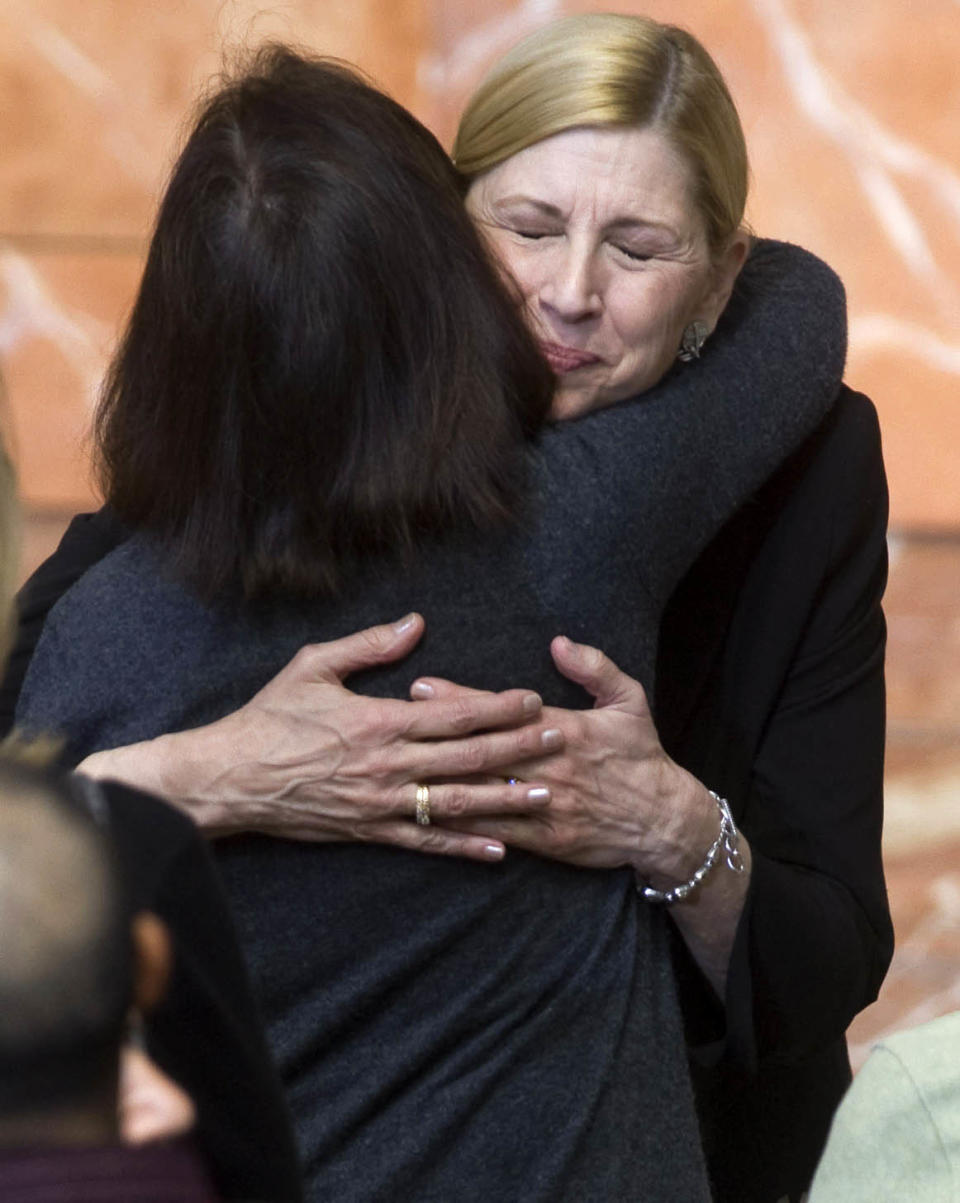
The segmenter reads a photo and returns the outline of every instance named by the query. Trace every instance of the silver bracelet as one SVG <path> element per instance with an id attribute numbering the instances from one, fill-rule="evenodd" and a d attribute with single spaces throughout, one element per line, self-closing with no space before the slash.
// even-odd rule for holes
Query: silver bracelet
<path id="1" fill-rule="evenodd" d="M 714 867 L 719 859 L 721 848 L 725 851 L 727 866 L 737 874 L 744 872 L 744 864 L 738 848 L 738 832 L 728 802 L 710 789 L 710 794 L 717 804 L 720 816 L 720 832 L 708 851 L 705 860 L 689 880 L 667 891 L 659 891 L 637 880 L 637 888 L 647 901 L 669 905 L 685 900 L 699 886 Z"/>

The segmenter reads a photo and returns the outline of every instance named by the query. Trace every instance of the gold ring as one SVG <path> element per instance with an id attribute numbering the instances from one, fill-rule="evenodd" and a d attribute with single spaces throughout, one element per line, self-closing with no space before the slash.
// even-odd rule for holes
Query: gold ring
<path id="1" fill-rule="evenodd" d="M 418 785 L 416 793 L 416 803 L 415 818 L 418 825 L 425 826 L 430 825 L 431 821 L 430 810 L 430 795 L 429 786 L 425 785 Z"/>

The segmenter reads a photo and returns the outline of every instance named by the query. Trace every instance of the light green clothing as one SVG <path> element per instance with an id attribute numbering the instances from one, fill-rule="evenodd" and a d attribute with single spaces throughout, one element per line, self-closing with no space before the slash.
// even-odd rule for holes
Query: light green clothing
<path id="1" fill-rule="evenodd" d="M 960 1203 L 960 1012 L 955 1012 L 912 1030 L 899 1033 L 878 1044 L 853 1082 L 834 1119 L 829 1139 L 810 1192 L 809 1203 L 952 1203 Z"/>

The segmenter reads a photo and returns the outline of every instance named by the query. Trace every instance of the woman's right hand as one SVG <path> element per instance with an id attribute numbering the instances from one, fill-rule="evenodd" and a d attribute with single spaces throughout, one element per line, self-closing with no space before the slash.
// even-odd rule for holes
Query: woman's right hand
<path id="1" fill-rule="evenodd" d="M 241 709 L 207 726 L 92 755 L 77 768 L 89 776 L 120 781 L 159 794 L 184 809 L 209 836 L 222 836 L 247 831 L 300 840 L 383 842 L 413 850 L 495 861 L 505 855 L 502 842 L 482 835 L 445 829 L 443 820 L 536 811 L 550 804 L 550 791 L 533 781 L 512 785 L 503 780 L 504 768 L 562 748 L 562 735 L 541 722 L 542 702 L 537 694 L 523 689 L 430 702 L 369 698 L 347 690 L 342 681 L 351 673 L 408 655 L 423 633 L 424 619 L 415 613 L 395 624 L 374 627 L 333 642 L 308 646 Z M 430 782 L 430 826 L 414 822 L 417 785 Z M 491 778 L 475 783 L 466 779 L 485 774 Z"/>

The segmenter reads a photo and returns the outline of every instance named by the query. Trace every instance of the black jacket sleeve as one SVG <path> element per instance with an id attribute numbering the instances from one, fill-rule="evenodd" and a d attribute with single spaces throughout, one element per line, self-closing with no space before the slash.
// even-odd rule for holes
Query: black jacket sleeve
<path id="1" fill-rule="evenodd" d="M 754 853 L 753 880 L 733 953 L 727 1001 L 728 1051 L 748 1066 L 767 1056 L 790 1058 L 841 1036 L 853 1016 L 874 997 L 890 957 L 891 933 L 880 855 L 884 729 L 884 622 L 880 604 L 886 578 L 886 493 L 876 416 L 867 399 L 846 391 L 817 435 L 730 525 L 671 605 L 661 658 L 663 730 L 673 753 L 713 789 L 726 794 Z M 697 617 L 720 631 L 710 666 L 691 687 L 691 665 L 705 648 L 687 643 L 684 658 L 672 654 Z M 677 673 L 688 674 L 685 687 L 696 694 L 679 731 Z"/>
<path id="2" fill-rule="evenodd" d="M 724 1009 L 719 1010 L 681 948 L 678 956 L 708 1156 L 720 1199 L 775 1199 L 804 1188 L 825 1138 L 831 1114 L 849 1078 L 843 1034 L 853 1017 L 876 997 L 893 949 L 881 858 L 885 628 L 880 604 L 885 582 L 887 497 L 876 414 L 866 398 L 845 390 L 820 430 L 719 536 L 672 599 L 664 627 L 659 666 L 658 722 L 668 750 L 710 787 L 726 796 L 753 851 L 753 878 L 734 946 Z"/>
<path id="3" fill-rule="evenodd" d="M 0 686 L 0 739 L 8 734 L 13 725 L 17 702 L 22 684 L 49 612 L 65 592 L 90 568 L 126 538 L 127 531 L 106 507 L 97 512 L 78 515 L 72 520 L 55 552 L 35 571 L 20 591 L 17 598 L 18 619 L 16 637 Z"/>
<path id="4" fill-rule="evenodd" d="M 806 623 L 774 715 L 758 747 L 750 789 L 740 820 L 754 850 L 754 871 L 746 912 L 733 955 L 728 1002 L 734 1037 L 747 1055 L 790 1057 L 839 1037 L 859 1010 L 875 998 L 893 950 L 881 859 L 882 798 L 885 699 L 883 674 L 885 630 L 880 604 L 885 577 L 885 496 L 879 462 L 852 452 L 835 509 L 816 602 Z"/>

